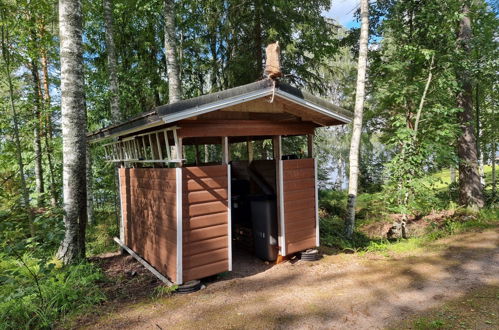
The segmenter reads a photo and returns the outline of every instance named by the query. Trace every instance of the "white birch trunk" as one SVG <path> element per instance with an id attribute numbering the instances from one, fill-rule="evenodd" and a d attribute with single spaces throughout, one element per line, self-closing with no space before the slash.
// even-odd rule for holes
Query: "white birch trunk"
<path id="1" fill-rule="evenodd" d="M 173 103 L 181 100 L 181 94 L 180 71 L 176 55 L 177 51 L 175 32 L 175 21 L 174 0 L 164 0 L 164 34 L 165 40 L 164 44 L 165 48 L 165 54 L 167 69 L 169 92 L 169 103 Z"/>
<path id="2" fill-rule="evenodd" d="M 368 26 L 369 28 L 368 13 L 369 8 L 368 0 L 361 0 L 360 8 L 361 24 L 361 28 L 359 44 L 359 49 L 358 68 L 354 116 L 349 161 L 350 166 L 349 173 L 348 206 L 347 204 L 347 217 L 345 220 L 345 233 L 348 238 L 352 238 L 355 224 L 355 209 L 358 186 L 359 166 L 359 156 L 361 132 L 362 128 L 364 101 L 365 97 L 365 84 L 367 64 L 368 42 Z"/>
<path id="3" fill-rule="evenodd" d="M 66 263 L 70 263 L 85 257 L 85 232 L 87 219 L 86 198 L 86 122 L 84 95 L 84 87 L 82 33 L 82 5 L 80 0 L 59 0 L 60 53 L 61 71 L 61 102 L 62 124 L 63 156 L 63 199 L 65 234 L 57 254 L 58 258 Z"/>

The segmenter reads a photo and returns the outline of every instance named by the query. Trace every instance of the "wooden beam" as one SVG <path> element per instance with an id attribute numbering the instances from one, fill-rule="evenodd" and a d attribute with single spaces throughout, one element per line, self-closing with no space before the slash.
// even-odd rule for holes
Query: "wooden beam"
<path id="1" fill-rule="evenodd" d="M 220 110 L 214 112 L 208 113 L 195 118 L 199 121 L 210 120 L 261 120 L 284 121 L 300 121 L 301 119 L 289 113 L 275 113 L 249 112 L 240 112 Z"/>
<path id="2" fill-rule="evenodd" d="M 313 158 L 313 139 L 314 135 L 312 134 L 308 134 L 307 137 L 307 146 L 308 158 Z"/>
<path id="3" fill-rule="evenodd" d="M 172 286 L 174 284 L 173 283 L 160 273 L 152 266 L 146 261 L 143 259 L 127 246 L 118 238 L 114 236 L 114 241 L 120 245 L 120 247 L 127 251 L 127 252 L 139 262 L 159 279 L 168 286 Z"/>
<path id="4" fill-rule="evenodd" d="M 278 135 L 300 135 L 313 134 L 315 129 L 318 125 L 311 122 L 270 121 L 262 120 L 207 120 L 203 121 L 183 121 L 178 125 L 182 128 L 178 130 L 178 135 L 184 138 L 189 137 L 230 136 L 254 136 L 269 135 L 273 136 Z"/>

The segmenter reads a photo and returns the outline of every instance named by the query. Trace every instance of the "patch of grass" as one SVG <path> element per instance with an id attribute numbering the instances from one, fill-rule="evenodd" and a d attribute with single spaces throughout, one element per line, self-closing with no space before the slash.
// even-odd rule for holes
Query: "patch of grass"
<path id="1" fill-rule="evenodd" d="M 159 286 L 154 289 L 154 295 L 153 293 L 154 298 L 159 298 L 172 296 L 171 295 L 177 290 L 178 286 L 176 285 L 169 286 L 163 285 Z"/>
<path id="2" fill-rule="evenodd" d="M 102 301 L 106 298 L 96 283 L 104 280 L 104 276 L 98 268 L 89 263 L 85 263 L 59 268 L 51 263 L 46 263 L 29 255 L 24 255 L 18 259 L 5 255 L 0 255 L 0 329 L 44 329 L 53 328 L 54 324 L 62 318 L 77 312 L 83 311 Z"/>
<path id="3" fill-rule="evenodd" d="M 464 296 L 446 303 L 439 307 L 423 313 L 419 313 L 412 317 L 390 327 L 392 329 L 495 329 L 499 328 L 499 313 L 497 307 L 499 303 L 499 287 L 491 285 L 481 287 L 470 292 Z"/>

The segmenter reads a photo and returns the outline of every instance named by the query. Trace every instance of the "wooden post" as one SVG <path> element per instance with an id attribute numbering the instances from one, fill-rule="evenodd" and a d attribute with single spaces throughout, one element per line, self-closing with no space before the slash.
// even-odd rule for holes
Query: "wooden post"
<path id="1" fill-rule="evenodd" d="M 248 160 L 250 163 L 253 159 L 253 141 L 250 141 L 248 138 L 247 143 L 248 159 Z"/>
<path id="2" fill-rule="evenodd" d="M 195 158 L 196 166 L 199 166 L 200 164 L 200 158 L 198 144 L 195 144 Z"/>
<path id="3" fill-rule="evenodd" d="M 312 134 L 308 134 L 307 137 L 307 146 L 308 158 L 313 158 L 313 139 L 314 135 Z"/>
<path id="4" fill-rule="evenodd" d="M 230 161 L 230 149 L 229 145 L 228 138 L 227 136 L 223 137 L 222 138 L 222 164 L 228 164 Z"/>
<path id="5" fill-rule="evenodd" d="M 179 137 L 178 139 L 177 148 L 177 153 L 179 161 L 179 167 L 181 167 L 183 166 L 184 152 L 183 139 Z"/>
<path id="6" fill-rule="evenodd" d="M 278 218 L 278 231 L 279 245 L 280 249 L 279 254 L 282 256 L 286 256 L 285 233 L 284 215 L 283 182 L 283 171 L 282 148 L 282 136 L 273 136 L 273 146 L 274 158 L 276 162 L 276 193 L 277 201 L 276 206 Z"/>

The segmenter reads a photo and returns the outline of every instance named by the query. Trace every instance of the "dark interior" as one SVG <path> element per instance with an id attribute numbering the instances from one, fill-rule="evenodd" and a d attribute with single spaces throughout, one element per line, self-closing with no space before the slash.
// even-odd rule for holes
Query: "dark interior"
<path id="1" fill-rule="evenodd" d="M 275 160 L 255 160 L 251 161 L 244 160 L 240 161 L 231 161 L 231 173 L 232 201 L 231 205 L 232 225 L 232 236 L 234 248 L 243 250 L 254 255 L 263 260 L 268 261 L 276 261 L 278 252 L 278 245 L 276 183 L 276 165 Z"/>

